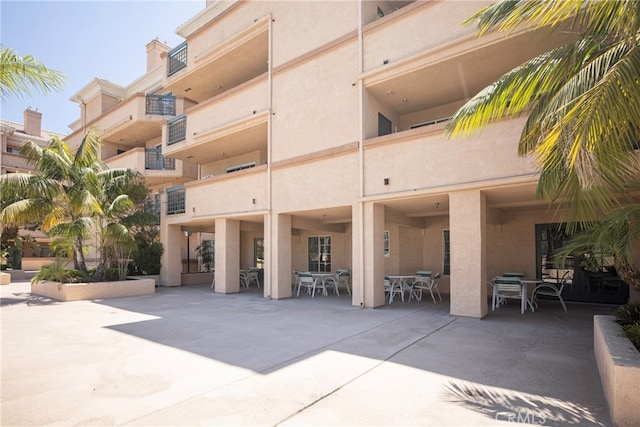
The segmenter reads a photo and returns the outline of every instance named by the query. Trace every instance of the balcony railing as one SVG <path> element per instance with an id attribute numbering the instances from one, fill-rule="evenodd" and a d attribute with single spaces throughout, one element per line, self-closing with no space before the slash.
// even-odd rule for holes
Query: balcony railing
<path id="1" fill-rule="evenodd" d="M 187 66 L 187 44 L 188 43 L 184 42 L 168 52 L 167 78 L 168 77 L 174 74 Z"/>
<path id="2" fill-rule="evenodd" d="M 156 148 L 154 149 L 145 149 L 145 169 L 150 170 L 175 170 L 175 159 L 166 157 L 162 155 L 162 149 Z"/>
<path id="3" fill-rule="evenodd" d="M 183 114 L 172 119 L 167 122 L 168 128 L 168 139 L 167 144 L 169 145 L 185 140 L 186 136 L 186 115 Z"/>
<path id="4" fill-rule="evenodd" d="M 167 189 L 167 215 L 172 215 L 185 213 L 185 199 L 186 191 L 183 186 L 178 186 Z"/>
<path id="5" fill-rule="evenodd" d="M 154 115 L 175 116 L 176 110 L 176 100 L 175 96 L 171 95 L 154 95 L 150 94 L 146 96 L 146 115 Z"/>

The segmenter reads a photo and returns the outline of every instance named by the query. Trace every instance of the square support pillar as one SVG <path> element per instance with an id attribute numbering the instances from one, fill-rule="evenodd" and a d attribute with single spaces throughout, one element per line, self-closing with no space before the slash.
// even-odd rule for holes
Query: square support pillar
<path id="1" fill-rule="evenodd" d="M 288 298 L 292 296 L 292 266 L 291 241 L 292 237 L 291 230 L 291 216 L 286 214 L 275 214 L 272 218 L 272 241 L 265 243 L 271 247 L 271 256 L 268 261 L 271 271 L 270 277 L 271 279 L 271 298 L 276 299 Z"/>
<path id="2" fill-rule="evenodd" d="M 179 225 L 167 225 L 165 221 L 161 221 L 160 230 L 161 242 L 164 249 L 161 259 L 160 286 L 181 286 L 182 259 L 183 259 L 181 251 L 182 249 L 183 234 Z"/>
<path id="3" fill-rule="evenodd" d="M 486 273 L 486 196 L 479 189 L 450 193 L 450 250 L 451 254 L 450 295 L 451 299 L 450 310 L 451 315 L 483 318 L 488 312 Z"/>
<path id="4" fill-rule="evenodd" d="M 240 265 L 240 222 L 237 220 L 223 218 L 215 220 L 215 253 L 216 257 L 215 284 L 215 291 L 221 293 L 238 293 L 240 289 L 239 275 Z"/>
<path id="5" fill-rule="evenodd" d="M 362 279 L 364 282 L 364 294 L 363 296 L 364 306 L 370 308 L 383 306 L 385 304 L 384 285 L 384 230 L 385 218 L 384 205 L 373 203 L 364 203 L 363 210 L 363 230 L 364 234 L 362 237 L 363 246 L 364 268 Z M 354 291 L 356 293 L 356 284 L 353 285 Z"/>

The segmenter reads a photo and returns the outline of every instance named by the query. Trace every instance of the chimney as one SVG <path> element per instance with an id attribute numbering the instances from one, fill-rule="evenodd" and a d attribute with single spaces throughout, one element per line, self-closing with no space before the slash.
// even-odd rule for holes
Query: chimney
<path id="1" fill-rule="evenodd" d="M 26 134 L 34 136 L 41 137 L 41 127 L 42 113 L 32 110 L 29 106 L 24 112 L 24 130 Z"/>
<path id="2" fill-rule="evenodd" d="M 163 63 L 161 55 L 170 51 L 170 47 L 165 44 L 161 42 L 156 38 L 150 42 L 146 45 L 147 59 L 147 72 L 153 71 Z"/>

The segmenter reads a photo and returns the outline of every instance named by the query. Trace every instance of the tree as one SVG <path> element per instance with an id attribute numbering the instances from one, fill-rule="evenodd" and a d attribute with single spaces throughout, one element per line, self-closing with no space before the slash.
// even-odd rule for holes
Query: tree
<path id="1" fill-rule="evenodd" d="M 19 97 L 32 94 L 32 89 L 45 93 L 55 90 L 59 90 L 64 84 L 64 76 L 61 72 L 49 68 L 32 56 L 28 55 L 23 57 L 19 56 L 15 51 L 8 47 L 0 46 L 0 99 L 4 101 L 11 95 Z"/>
<path id="2" fill-rule="evenodd" d="M 565 257 L 572 253 L 607 253 L 614 256 L 617 273 L 629 284 L 640 288 L 640 274 L 633 263 L 640 233 L 640 213 L 630 194 L 639 188 L 640 163 L 634 152 L 640 145 L 640 2 L 633 0 L 607 1 L 590 1 L 576 0 L 554 1 L 504 0 L 480 10 L 467 20 L 466 24 L 477 23 L 480 35 L 493 30 L 510 31 L 529 26 L 575 32 L 575 41 L 544 53 L 511 70 L 476 95 L 454 114 L 446 127 L 450 136 L 465 135 L 509 116 L 529 114 L 518 144 L 519 155 L 534 155 L 541 169 L 537 196 L 553 202 L 563 196 L 569 203 L 569 232 L 577 232 L 579 222 L 583 231 L 575 236 L 563 253 Z"/>
<path id="3" fill-rule="evenodd" d="M 113 264 L 115 249 L 133 241 L 128 232 L 126 225 L 150 220 L 148 215 L 132 211 L 133 199 L 143 197 L 147 191 L 139 174 L 129 169 L 109 169 L 100 159 L 99 153 L 101 142 L 94 132 L 87 132 L 76 152 L 72 153 L 66 144 L 55 136 L 48 147 L 43 148 L 32 142 L 27 142 L 21 149 L 21 153 L 36 170 L 36 174 L 18 173 L 0 176 L 0 189 L 5 205 L 0 213 L 0 222 L 7 224 L 39 223 L 43 231 L 69 245 L 56 242 L 57 247 L 72 247 L 74 268 L 88 275 L 85 259 L 85 242 L 94 235 L 97 242 L 98 262 L 96 278 L 101 278 L 106 268 Z"/>
<path id="4" fill-rule="evenodd" d="M 637 184 L 640 165 L 632 150 L 638 147 L 638 132 L 640 125 L 640 2 L 633 0 L 607 1 L 585 1 L 581 0 L 547 1 L 513 0 L 499 2 L 482 9 L 467 20 L 466 24 L 477 23 L 480 35 L 492 30 L 512 31 L 525 26 L 548 27 L 552 30 L 575 31 L 576 40 L 537 56 L 505 74 L 474 97 L 455 113 L 446 128 L 450 135 L 467 134 L 491 123 L 513 115 L 529 114 L 521 135 L 518 148 L 521 155 L 535 155 L 541 168 L 538 196 L 553 201 L 565 196 L 572 204 L 570 219 L 583 218 L 592 219 L 621 205 L 620 196 L 629 194 L 631 184 Z"/>

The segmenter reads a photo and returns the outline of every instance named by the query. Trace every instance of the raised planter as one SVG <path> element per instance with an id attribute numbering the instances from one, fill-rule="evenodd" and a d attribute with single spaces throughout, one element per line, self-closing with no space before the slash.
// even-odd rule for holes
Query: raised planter
<path id="1" fill-rule="evenodd" d="M 640 425 L 640 352 L 635 348 L 613 316 L 599 316 L 594 316 L 594 351 L 603 387 L 609 406 L 611 417 L 615 425 L 621 427 Z"/>
<path id="2" fill-rule="evenodd" d="M 39 281 L 31 283 L 31 293 L 51 298 L 60 301 L 94 300 L 144 295 L 155 293 L 155 279 L 140 279 L 138 280 L 115 281 L 109 282 L 75 283 L 63 283 L 44 281 Z"/>

